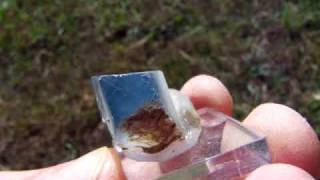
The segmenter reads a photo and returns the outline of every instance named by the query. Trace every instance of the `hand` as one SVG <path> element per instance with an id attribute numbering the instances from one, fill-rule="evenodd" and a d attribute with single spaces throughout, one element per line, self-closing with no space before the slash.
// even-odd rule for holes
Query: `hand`
<path id="1" fill-rule="evenodd" d="M 311 175 L 315 176 L 320 175 L 316 173 L 320 171 L 320 144 L 315 132 L 300 114 L 286 106 L 277 104 L 267 103 L 259 106 L 252 111 L 242 123 L 249 128 L 255 129 L 265 134 L 267 139 L 272 156 L 274 164 L 264 166 L 259 168 L 250 174 L 247 178 L 249 180 L 272 179 L 313 179 Z M 0 172 L 0 179 L 61 179 L 65 180 L 70 179 L 125 179 L 122 171 L 119 158 L 113 150 L 103 147 L 72 161 L 51 167 L 37 170 Z M 201 75 L 193 78 L 186 83 L 181 90 L 185 94 L 190 98 L 196 108 L 207 107 L 212 107 L 228 115 L 232 114 L 233 103 L 232 98 L 225 86 L 218 79 L 205 75 Z M 159 173 L 156 163 L 137 163 L 127 159 L 124 163 L 129 173 L 136 174 L 136 179 L 144 179 Z M 138 172 L 141 170 L 149 173 L 142 177 Z"/>

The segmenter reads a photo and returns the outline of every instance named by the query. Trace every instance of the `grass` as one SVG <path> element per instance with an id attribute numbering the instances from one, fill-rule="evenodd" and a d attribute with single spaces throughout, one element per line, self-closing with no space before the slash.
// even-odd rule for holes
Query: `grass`
<path id="1" fill-rule="evenodd" d="M 285 104 L 296 109 L 303 114 L 320 134 L 320 20 L 320 3 L 316 0 L 302 0 L 282 2 L 274 0 L 256 4 L 252 1 L 222 0 L 200 2 L 186 1 L 132 1 L 72 0 L 68 1 L 58 0 L 29 1 L 17 0 L 1 0 L 0 8 L 0 126 L 3 130 L 0 134 L 0 169 L 27 169 L 46 166 L 72 159 L 102 145 L 111 143 L 99 118 L 89 80 L 91 75 L 155 69 L 163 70 L 171 87 L 180 88 L 186 80 L 195 75 L 203 73 L 214 75 L 223 81 L 232 93 L 235 103 L 235 117 L 242 119 L 258 104 L 270 101 Z"/>

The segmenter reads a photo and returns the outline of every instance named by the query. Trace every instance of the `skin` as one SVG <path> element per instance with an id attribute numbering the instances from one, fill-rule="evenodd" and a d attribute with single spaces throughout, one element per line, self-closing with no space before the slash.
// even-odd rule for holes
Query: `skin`
<path id="1" fill-rule="evenodd" d="M 301 180 L 314 179 L 320 170 L 320 144 L 316 134 L 304 118 L 298 113 L 289 107 L 282 105 L 270 103 L 266 103 L 259 106 L 253 110 L 243 122 L 245 126 L 256 130 L 264 134 L 267 138 L 268 144 L 275 164 L 266 165 L 259 168 L 250 174 L 246 179 L 250 180 L 271 179 L 293 179 Z M 0 172 L 0 179 L 43 179 L 102 179 L 125 179 L 123 171 L 121 167 L 120 159 L 114 151 L 105 147 L 102 147 L 83 156 L 73 161 L 50 167 L 36 170 L 22 171 L 8 171 Z M 211 76 L 205 75 L 200 75 L 191 79 L 182 87 L 181 91 L 189 97 L 196 108 L 207 107 L 212 107 L 231 116 L 233 105 L 232 97 L 226 87 L 217 79 Z M 135 175 L 135 179 L 145 179 L 155 177 L 160 173 L 159 164 L 155 163 L 140 163 L 127 159 L 122 162 L 127 174 Z M 146 173 L 136 173 L 142 171 Z"/>
<path id="2" fill-rule="evenodd" d="M 272 103 L 268 103 L 259 106 L 253 110 L 243 122 L 245 126 L 256 130 L 266 135 L 267 135 L 267 140 L 270 147 L 273 163 L 285 163 L 297 166 L 315 176 L 318 171 L 320 160 L 320 150 L 319 141 L 316 134 L 304 118 L 298 113 L 292 109 L 286 106 Z"/>
<path id="3" fill-rule="evenodd" d="M 285 164 L 279 163 L 277 164 L 267 165 L 260 167 L 250 174 L 246 179 L 247 180 L 257 180 L 255 179 L 263 180 L 267 180 L 286 179 L 306 179 L 304 180 L 310 179 L 310 180 L 314 179 L 312 176 L 305 171 L 295 166 L 289 164 Z"/>
<path id="4" fill-rule="evenodd" d="M 284 164 L 278 163 L 280 164 L 275 164 L 263 166 L 257 169 L 249 175 L 246 179 L 247 180 L 295 180 L 295 179 L 300 180 L 313 180 L 314 178 L 309 174 L 305 171 L 295 166 L 288 164 Z"/>

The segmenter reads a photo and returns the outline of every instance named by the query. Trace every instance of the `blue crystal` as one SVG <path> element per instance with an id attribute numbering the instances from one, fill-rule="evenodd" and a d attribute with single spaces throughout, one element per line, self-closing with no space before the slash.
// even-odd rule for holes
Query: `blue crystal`
<path id="1" fill-rule="evenodd" d="M 96 98 L 103 122 L 107 124 L 109 131 L 112 136 L 114 146 L 118 151 L 122 152 L 127 156 L 136 160 L 151 161 L 163 161 L 182 153 L 191 148 L 197 141 L 201 132 L 200 119 L 191 102 L 188 98 L 176 90 L 169 90 L 169 89 L 162 71 L 147 71 L 145 72 L 139 72 L 124 74 L 117 74 L 93 76 L 92 81 Z"/>
<path id="2" fill-rule="evenodd" d="M 174 108 L 168 94 L 168 87 L 165 80 L 163 73 L 160 71 L 147 71 L 145 72 L 139 72 L 124 74 L 101 75 L 92 77 L 93 86 L 95 87 L 95 91 L 97 95 L 97 99 L 101 113 L 103 118 L 107 123 L 111 132 L 111 134 L 115 134 L 117 128 L 121 127 L 125 120 L 134 114 L 140 109 L 146 105 L 152 103 L 160 105 L 167 113 L 169 117 L 175 116 L 173 112 L 168 112 L 167 108 Z"/>
<path id="3" fill-rule="evenodd" d="M 119 126 L 123 120 L 124 120 L 134 113 L 139 109 L 145 105 L 146 103 L 159 101 L 159 96 L 158 91 L 155 80 L 153 78 L 151 73 L 148 74 L 144 73 L 137 73 L 133 74 L 120 76 L 115 75 L 107 76 L 101 76 L 100 83 L 104 97 L 107 99 L 110 110 L 113 114 L 113 118 L 116 126 Z"/>

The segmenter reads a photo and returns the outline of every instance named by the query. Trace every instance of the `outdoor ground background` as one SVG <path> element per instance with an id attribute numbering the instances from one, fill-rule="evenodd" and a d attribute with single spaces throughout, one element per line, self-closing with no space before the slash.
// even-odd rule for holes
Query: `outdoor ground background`
<path id="1" fill-rule="evenodd" d="M 241 119 L 258 104 L 270 101 L 285 104 L 296 109 L 305 116 L 316 130 L 320 132 L 320 0 L 297 0 L 293 1 L 273 0 L 191 0 L 187 1 L 177 0 L 152 1 L 142 0 L 133 1 L 121 0 L 0 0 L 0 170 L 11 169 L 28 169 L 46 166 L 70 160 L 103 145 L 111 145 L 104 126 L 100 123 L 100 119 L 89 80 L 92 75 L 156 69 L 160 69 L 164 71 L 171 87 L 178 88 L 192 76 L 204 73 L 214 75 L 223 81 L 232 93 L 235 104 L 234 117 Z"/>

